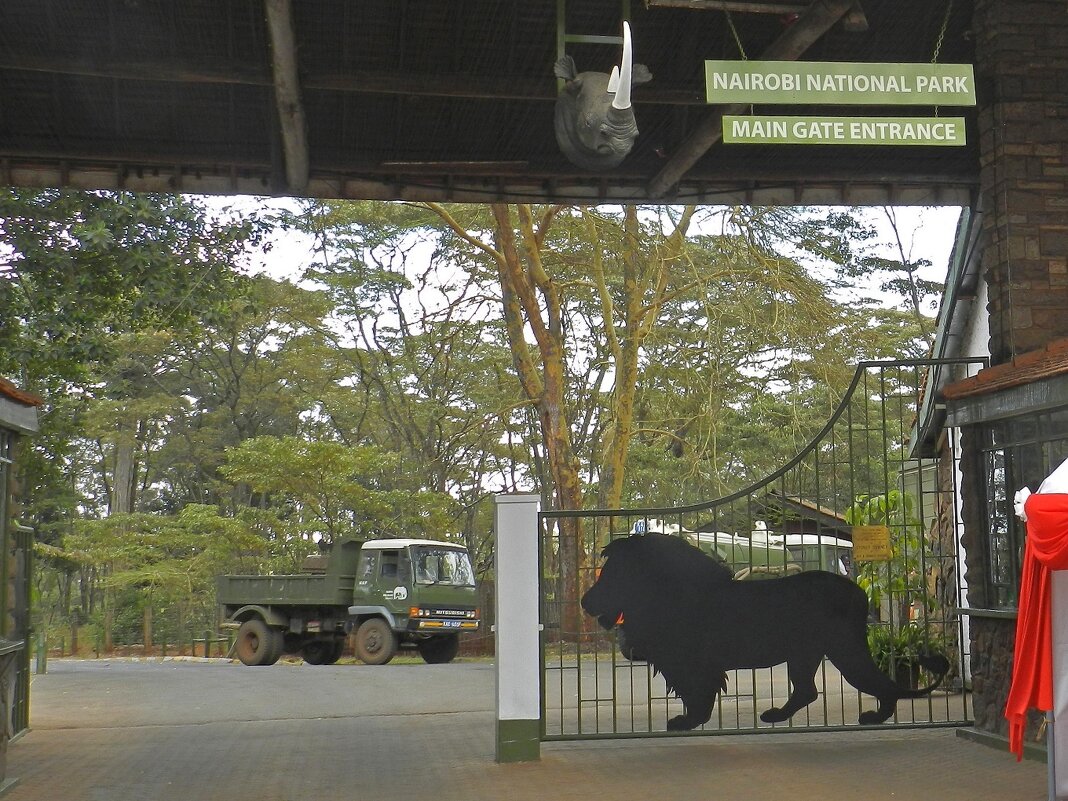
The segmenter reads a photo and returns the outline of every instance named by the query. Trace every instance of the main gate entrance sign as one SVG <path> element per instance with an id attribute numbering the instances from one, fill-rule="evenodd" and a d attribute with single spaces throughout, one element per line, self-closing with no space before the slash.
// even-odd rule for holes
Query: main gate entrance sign
<path id="1" fill-rule="evenodd" d="M 926 698 L 900 701 L 892 724 L 916 727 L 966 725 L 971 718 L 966 691 L 967 642 L 958 613 L 963 586 L 958 553 L 959 523 L 954 442 L 949 442 L 940 457 L 916 458 L 910 446 L 927 370 L 941 363 L 934 360 L 863 363 L 829 423 L 797 457 L 768 477 L 727 497 L 684 508 L 541 513 L 542 687 L 542 739 L 548 740 L 666 735 L 668 719 L 682 713 L 682 703 L 666 690 L 663 679 L 614 631 L 605 633 L 578 606 L 582 592 L 594 582 L 601 550 L 612 538 L 653 531 L 684 538 L 732 568 L 736 581 L 763 580 L 807 570 L 825 570 L 849 576 L 867 591 L 870 603 L 868 644 L 879 666 L 897 681 L 915 687 L 929 683 L 915 664 L 916 651 L 943 653 L 952 665 L 944 685 Z M 719 696 L 711 721 L 691 734 L 728 734 L 865 728 L 856 723 L 861 709 L 873 707 L 826 661 L 817 675 L 818 699 L 785 723 L 767 724 L 758 719 L 761 711 L 781 704 L 791 691 L 785 667 L 729 671 L 726 691 Z M 890 548 L 854 552 L 853 527 L 886 532 Z"/>

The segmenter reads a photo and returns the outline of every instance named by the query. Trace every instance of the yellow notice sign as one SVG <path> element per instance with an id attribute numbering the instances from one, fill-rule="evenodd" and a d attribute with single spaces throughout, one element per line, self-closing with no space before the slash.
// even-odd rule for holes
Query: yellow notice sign
<path id="1" fill-rule="evenodd" d="M 889 561 L 892 557 L 892 550 L 890 542 L 890 532 L 888 527 L 883 525 L 871 525 L 867 526 L 854 526 L 852 530 L 853 534 L 853 561 Z"/>

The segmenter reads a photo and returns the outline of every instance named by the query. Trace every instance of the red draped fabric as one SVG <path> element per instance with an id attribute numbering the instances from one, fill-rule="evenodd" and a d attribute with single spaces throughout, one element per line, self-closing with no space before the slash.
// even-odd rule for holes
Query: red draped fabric
<path id="1" fill-rule="evenodd" d="M 1068 569 L 1068 494 L 1038 493 L 1029 496 L 1024 505 L 1027 533 L 1023 560 L 1011 686 L 1004 714 L 1009 723 L 1009 747 L 1022 760 L 1025 714 L 1030 707 L 1049 712 L 1053 707 L 1051 600 L 1051 571 Z"/>

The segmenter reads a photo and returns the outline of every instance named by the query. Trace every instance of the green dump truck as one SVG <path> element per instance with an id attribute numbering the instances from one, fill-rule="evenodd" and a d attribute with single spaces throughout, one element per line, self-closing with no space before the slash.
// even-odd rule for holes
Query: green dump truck
<path id="1" fill-rule="evenodd" d="M 310 664 L 332 664 L 340 658 L 348 634 L 355 632 L 354 653 L 365 663 L 377 665 L 388 663 L 401 647 L 415 649 L 427 663 L 449 663 L 459 650 L 459 632 L 478 630 L 480 620 L 474 576 L 467 549 L 452 543 L 415 539 L 361 540 L 345 539 L 306 560 L 299 575 L 225 575 L 217 578 L 217 598 L 228 626 L 237 627 L 236 654 L 245 665 L 272 665 L 284 654 L 299 654 Z"/>

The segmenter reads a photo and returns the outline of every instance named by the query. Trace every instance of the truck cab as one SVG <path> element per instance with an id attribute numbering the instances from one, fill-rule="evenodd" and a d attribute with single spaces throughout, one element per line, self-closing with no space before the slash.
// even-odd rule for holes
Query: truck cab
<path id="1" fill-rule="evenodd" d="M 460 545 L 420 539 L 386 539 L 363 542 L 351 604 L 348 610 L 350 625 L 356 632 L 356 652 L 363 661 L 378 664 L 388 660 L 398 648 L 415 647 L 427 662 L 449 662 L 458 650 L 460 632 L 477 630 L 480 623 L 474 572 L 466 549 Z"/>

